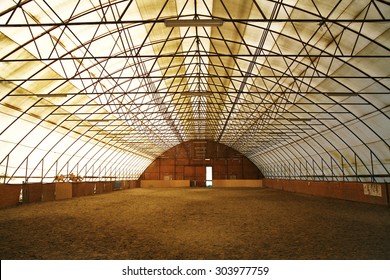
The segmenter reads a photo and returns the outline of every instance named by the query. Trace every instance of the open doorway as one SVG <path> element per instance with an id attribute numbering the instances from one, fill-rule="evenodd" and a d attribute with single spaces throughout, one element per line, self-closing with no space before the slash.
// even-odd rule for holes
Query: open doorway
<path id="1" fill-rule="evenodd" d="M 211 188 L 212 186 L 212 166 L 206 166 L 206 187 Z"/>

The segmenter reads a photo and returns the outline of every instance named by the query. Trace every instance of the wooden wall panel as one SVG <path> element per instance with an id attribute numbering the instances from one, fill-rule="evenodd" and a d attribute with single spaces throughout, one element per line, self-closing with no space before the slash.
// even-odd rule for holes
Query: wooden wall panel
<path id="1" fill-rule="evenodd" d="M 176 161 L 176 165 L 180 165 L 184 166 L 185 165 L 189 165 L 190 163 L 190 159 L 188 158 L 177 158 Z"/>
<path id="2" fill-rule="evenodd" d="M 188 177 L 195 178 L 195 167 L 193 166 L 184 166 L 184 177 Z"/>
<path id="3" fill-rule="evenodd" d="M 41 202 L 42 200 L 42 183 L 30 183 L 22 185 L 24 190 L 23 193 L 25 197 L 24 196 L 23 202 L 33 203 L 34 202 Z"/>
<path id="4" fill-rule="evenodd" d="M 131 180 L 130 183 L 130 188 L 140 188 L 140 181 L 138 180 Z"/>
<path id="5" fill-rule="evenodd" d="M 18 204 L 19 202 L 19 198 L 22 187 L 22 185 L 10 184 L 0 184 L 0 208 L 2 208 L 19 205 Z"/>
<path id="6" fill-rule="evenodd" d="M 95 182 L 95 193 L 98 194 L 102 194 L 104 191 L 104 182 Z"/>
<path id="7" fill-rule="evenodd" d="M 114 187 L 114 182 L 109 181 L 105 181 L 104 184 L 104 190 L 105 194 L 107 192 L 112 192 Z"/>
<path id="8" fill-rule="evenodd" d="M 173 165 L 162 165 L 160 168 L 160 172 L 163 173 L 167 173 L 174 174 L 175 172 L 175 166 Z"/>
<path id="9" fill-rule="evenodd" d="M 75 182 L 73 183 L 72 184 L 72 196 L 74 197 L 78 197 L 85 196 L 85 185 L 89 183 L 81 182 Z"/>
<path id="10" fill-rule="evenodd" d="M 129 181 L 127 180 L 123 180 L 125 181 L 121 181 L 121 182 L 122 189 L 126 190 L 124 189 L 129 189 L 130 188 L 129 183 Z"/>
<path id="11" fill-rule="evenodd" d="M 294 180 L 270 179 L 264 179 L 264 186 L 283 190 L 285 191 L 301 193 L 317 196 L 333 198 L 353 201 L 376 204 L 388 205 L 389 201 L 386 184 L 382 183 L 341 182 L 331 181 L 316 181 Z"/>
<path id="12" fill-rule="evenodd" d="M 73 188 L 72 183 L 66 182 L 57 182 L 59 183 L 55 183 L 55 187 L 56 199 L 57 200 L 69 199 L 73 197 Z"/>
<path id="13" fill-rule="evenodd" d="M 227 172 L 228 178 L 226 179 L 243 179 L 242 172 L 243 167 L 242 165 L 242 161 L 237 159 L 228 159 L 227 166 Z"/>
<path id="14" fill-rule="evenodd" d="M 175 169 L 175 173 L 184 173 L 184 166 L 182 165 L 177 165 Z"/>
<path id="15" fill-rule="evenodd" d="M 222 187 L 222 188 L 231 187 L 238 187 L 255 188 L 259 188 L 263 186 L 262 184 L 262 180 L 261 179 L 259 180 L 213 180 L 213 188 L 217 188 Z"/>
<path id="16" fill-rule="evenodd" d="M 195 176 L 197 180 L 205 180 L 206 178 L 206 167 L 204 166 L 196 166 L 195 169 Z"/>
<path id="17" fill-rule="evenodd" d="M 134 188 L 140 188 L 140 180 L 129 180 L 125 181 L 112 182 L 108 181 L 98 182 L 72 182 L 41 183 L 30 183 L 21 185 L 11 184 L 0 184 L 0 208 L 7 207 L 19 204 L 20 194 L 22 190 L 23 196 L 21 202 L 26 203 L 49 201 L 67 199 L 80 196 L 88 196 L 113 191 L 115 183 L 120 183 L 122 190 L 126 185 L 125 189 Z M 175 183 L 171 183 L 171 184 L 176 186 Z"/>
<path id="18" fill-rule="evenodd" d="M 245 178 L 256 178 L 258 173 L 258 169 L 252 162 L 245 158 L 244 157 L 242 165 L 243 163 L 242 173 L 243 171 L 242 177 Z"/>
<path id="19" fill-rule="evenodd" d="M 141 180 L 140 182 L 141 188 L 170 188 L 174 187 L 181 188 L 186 188 L 190 186 L 190 181 L 188 180 Z"/>
<path id="20" fill-rule="evenodd" d="M 159 180 L 160 173 L 156 173 L 146 172 L 145 174 L 144 172 L 143 179 L 148 180 Z"/>
<path id="21" fill-rule="evenodd" d="M 54 201 L 56 198 L 56 184 L 54 183 L 49 183 L 47 184 L 42 184 L 42 201 Z"/>
<path id="22" fill-rule="evenodd" d="M 122 186 L 125 186 L 125 189 L 138 188 L 140 187 L 140 183 L 139 180 L 125 180 L 127 181 L 122 181 Z"/>
<path id="23" fill-rule="evenodd" d="M 29 183 L 23 185 L 23 202 L 26 203 L 41 202 L 48 201 L 52 201 L 56 200 L 57 191 L 56 187 L 56 183 Z"/>
<path id="24" fill-rule="evenodd" d="M 175 159 L 173 158 L 171 159 L 167 158 L 163 158 L 161 159 L 160 160 L 160 166 L 174 166 L 175 164 Z"/>

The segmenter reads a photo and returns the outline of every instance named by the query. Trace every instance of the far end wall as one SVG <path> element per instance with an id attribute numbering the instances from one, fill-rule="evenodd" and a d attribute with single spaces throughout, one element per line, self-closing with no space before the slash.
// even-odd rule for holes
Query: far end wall
<path id="1" fill-rule="evenodd" d="M 256 180 L 264 177 L 260 171 L 247 157 L 235 150 L 225 145 L 213 141 L 199 140 L 193 140 L 181 144 L 167 151 L 155 160 L 144 172 L 139 179 L 142 180 L 189 180 L 191 185 L 201 187 L 206 185 L 206 166 L 212 166 L 212 180 L 240 180 L 245 179 Z"/>

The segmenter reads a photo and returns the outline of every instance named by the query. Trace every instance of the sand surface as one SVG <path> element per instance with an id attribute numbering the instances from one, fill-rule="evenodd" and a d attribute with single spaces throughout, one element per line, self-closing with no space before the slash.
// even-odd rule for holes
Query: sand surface
<path id="1" fill-rule="evenodd" d="M 215 189 L 193 188 L 191 189 L 134 189 L 68 200 L 22 205 L 17 207 L 0 210 L 0 259 L 390 259 L 390 207 L 299 195 L 271 189 Z"/>

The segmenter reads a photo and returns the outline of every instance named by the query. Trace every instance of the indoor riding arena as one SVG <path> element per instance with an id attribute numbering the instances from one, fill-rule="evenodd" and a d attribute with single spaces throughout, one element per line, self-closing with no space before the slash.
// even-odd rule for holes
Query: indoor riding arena
<path id="1" fill-rule="evenodd" d="M 187 0 L 1 0 L 0 15 L 0 260 L 390 260 L 390 3 L 382 0 Z"/>

